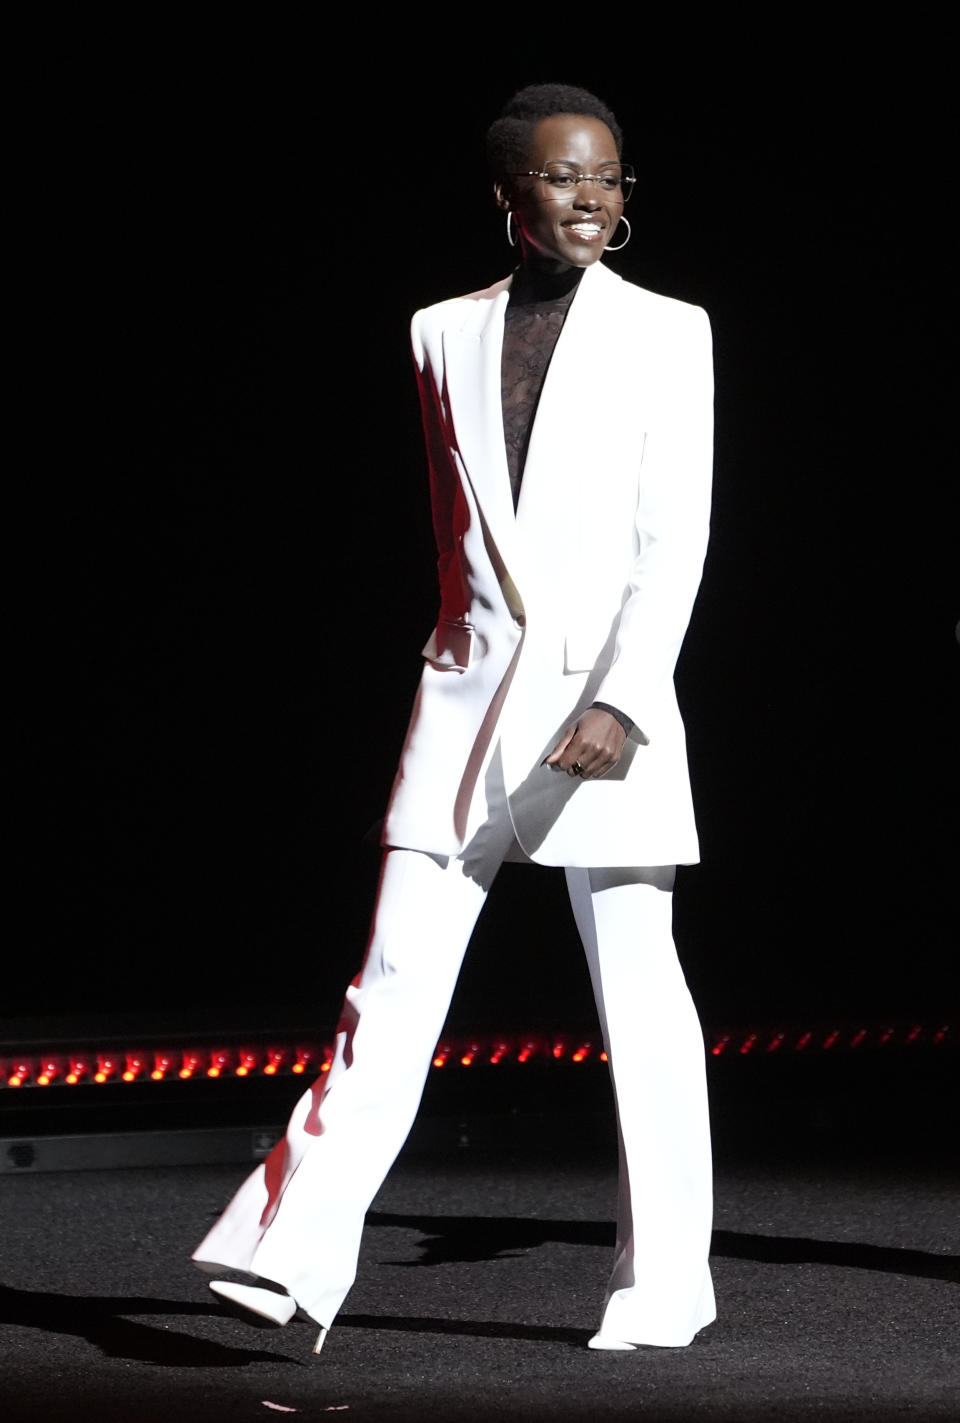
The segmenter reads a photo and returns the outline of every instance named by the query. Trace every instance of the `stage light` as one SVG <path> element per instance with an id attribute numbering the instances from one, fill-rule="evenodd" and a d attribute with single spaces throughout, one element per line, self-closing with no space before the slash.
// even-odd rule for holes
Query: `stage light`
<path id="1" fill-rule="evenodd" d="M 298 1044 L 295 1051 L 296 1055 L 291 1070 L 294 1074 L 302 1075 L 308 1070 L 317 1070 L 317 1059 L 319 1055 L 319 1051 L 315 1045 L 309 1044 Z"/>
<path id="2" fill-rule="evenodd" d="M 75 1086 L 80 1083 L 161 1081 L 178 1076 L 181 1080 L 229 1080 L 259 1073 L 269 1077 L 329 1072 L 334 1058 L 334 1045 L 302 1041 L 275 1042 L 266 1048 L 255 1045 L 199 1045 L 189 1048 L 151 1049 L 149 1053 L 141 1047 L 105 1046 L 96 1051 L 63 1051 L 29 1047 L 0 1062 L 0 1088 Z M 813 1026 L 809 1028 L 714 1031 L 707 1035 L 707 1050 L 711 1056 L 746 1056 L 789 1051 L 813 1055 L 818 1052 L 865 1051 L 882 1047 L 929 1049 L 952 1042 L 950 1024 L 890 1023 L 879 1025 Z M 505 1038 L 448 1040 L 437 1045 L 431 1062 L 435 1069 L 525 1063 L 537 1058 L 559 1064 L 608 1062 L 607 1054 L 588 1039 L 555 1033 Z"/>
<path id="3" fill-rule="evenodd" d="M 143 1074 L 146 1064 L 145 1055 L 139 1052 L 130 1051 L 126 1053 L 124 1070 L 121 1075 L 123 1082 L 134 1082 Z"/>
<path id="4" fill-rule="evenodd" d="M 175 1055 L 171 1050 L 154 1051 L 153 1058 L 153 1067 L 150 1073 L 151 1080 L 162 1081 L 167 1075 L 175 1070 Z"/>
<path id="5" fill-rule="evenodd" d="M 98 1084 L 105 1084 L 110 1078 L 119 1074 L 119 1057 L 111 1053 L 99 1053 L 97 1059 L 97 1070 L 94 1075 L 93 1080 Z"/>
<path id="6" fill-rule="evenodd" d="M 69 1070 L 64 1081 L 71 1086 L 79 1084 L 89 1073 L 90 1069 L 89 1061 L 85 1057 L 73 1056 L 70 1060 Z"/>
<path id="7" fill-rule="evenodd" d="M 224 1049 L 213 1049 L 210 1054 L 207 1070 L 207 1077 L 214 1079 L 219 1078 L 224 1071 L 229 1069 L 232 1064 L 232 1053 Z"/>

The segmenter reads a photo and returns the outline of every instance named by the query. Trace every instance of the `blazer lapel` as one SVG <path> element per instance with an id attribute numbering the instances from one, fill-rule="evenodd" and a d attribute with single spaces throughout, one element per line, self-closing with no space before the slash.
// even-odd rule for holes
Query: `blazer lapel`
<path id="1" fill-rule="evenodd" d="M 565 508 L 567 498 L 583 498 L 584 485 L 595 474 L 597 461 L 611 452 L 598 446 L 600 420 L 611 404 L 611 392 L 620 358 L 615 310 L 606 318 L 604 312 L 615 301 L 621 279 L 598 263 L 585 270 L 554 350 L 543 385 L 529 441 L 517 514 L 521 530 L 533 520 L 539 525 L 548 504 L 555 510 Z"/>
<path id="2" fill-rule="evenodd" d="M 501 363 L 505 310 L 509 296 L 510 278 L 491 289 L 492 296 L 466 300 L 464 321 L 443 331 L 444 366 L 448 400 L 460 455 L 489 532 L 507 569 L 516 577 L 515 521 L 506 456 L 501 399 Z"/>

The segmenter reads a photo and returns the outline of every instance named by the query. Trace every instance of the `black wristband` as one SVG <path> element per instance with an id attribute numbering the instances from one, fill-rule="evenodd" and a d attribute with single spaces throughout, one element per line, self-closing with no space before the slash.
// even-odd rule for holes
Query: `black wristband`
<path id="1" fill-rule="evenodd" d="M 630 718 L 615 707 L 605 703 L 596 701 L 591 704 L 591 709 L 597 709 L 605 711 L 614 717 L 624 730 L 625 734 L 629 736 L 635 724 Z"/>

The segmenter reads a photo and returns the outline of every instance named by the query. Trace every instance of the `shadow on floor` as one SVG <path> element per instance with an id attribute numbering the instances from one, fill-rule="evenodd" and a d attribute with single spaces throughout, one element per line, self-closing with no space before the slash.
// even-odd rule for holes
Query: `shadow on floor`
<path id="1" fill-rule="evenodd" d="M 421 1231 L 425 1238 L 419 1243 L 422 1254 L 419 1260 L 393 1262 L 399 1267 L 422 1267 L 454 1262 L 472 1262 L 514 1256 L 549 1242 L 613 1247 L 615 1226 L 609 1222 L 521 1219 L 509 1217 L 484 1217 L 395 1214 L 371 1211 L 366 1220 L 371 1227 L 399 1227 Z M 831 1242 L 800 1237 L 770 1236 L 717 1229 L 713 1235 L 711 1256 L 775 1264 L 808 1263 L 869 1270 L 951 1282 L 960 1281 L 960 1256 L 938 1255 L 925 1251 L 852 1242 Z"/>

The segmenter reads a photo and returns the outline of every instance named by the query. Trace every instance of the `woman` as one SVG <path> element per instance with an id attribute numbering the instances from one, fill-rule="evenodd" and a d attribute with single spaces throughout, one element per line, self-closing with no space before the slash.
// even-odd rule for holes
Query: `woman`
<path id="1" fill-rule="evenodd" d="M 256 1276 L 257 1285 L 213 1281 L 214 1291 L 281 1323 L 300 1307 L 321 1325 L 318 1349 L 354 1278 L 364 1215 L 412 1124 L 467 943 L 491 883 L 505 857 L 565 866 L 571 902 L 587 956 L 616 1093 L 620 1139 L 620 1192 L 615 1260 L 594 1349 L 684 1345 L 716 1315 L 707 1259 L 711 1212 L 710 1159 L 701 1031 L 673 949 L 670 908 L 675 864 L 699 858 L 681 725 L 672 673 L 699 583 L 708 527 L 712 427 L 710 332 L 704 312 L 622 282 L 599 259 L 630 236 L 623 212 L 633 177 L 621 160 L 619 126 L 605 105 L 583 90 L 547 84 L 519 91 L 487 134 L 496 197 L 522 261 L 514 275 L 489 289 L 418 312 L 411 327 L 430 468 L 441 600 L 385 824 L 383 870 L 364 967 L 346 994 L 332 1070 L 296 1106 L 285 1139 L 247 1181 L 193 1258 Z"/>

